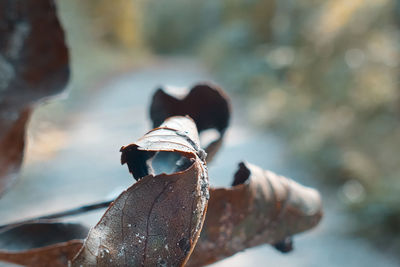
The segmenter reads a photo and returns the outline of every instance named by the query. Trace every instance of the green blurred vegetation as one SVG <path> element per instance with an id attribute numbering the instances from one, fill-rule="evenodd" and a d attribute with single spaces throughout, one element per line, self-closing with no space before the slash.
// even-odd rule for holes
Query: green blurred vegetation
<path id="1" fill-rule="evenodd" d="M 308 0 L 303 1 L 283 0 L 210 0 L 196 1 L 174 0 L 139 0 L 97 1 L 91 0 L 84 3 L 74 2 L 73 6 L 84 11 L 96 38 L 123 50 L 122 56 L 128 50 L 152 51 L 157 54 L 196 56 L 202 60 L 227 89 L 243 95 L 252 121 L 257 126 L 268 131 L 273 131 L 286 140 L 292 151 L 293 158 L 305 165 L 325 184 L 329 184 L 338 189 L 338 197 L 359 222 L 357 229 L 380 242 L 383 248 L 400 251 L 400 241 L 390 237 L 400 232 L 400 92 L 398 79 L 400 62 L 400 0 L 328 0 L 324 1 Z M 82 38 L 82 49 L 72 50 L 93 53 L 93 49 Z M 65 21 L 76 28 L 78 24 L 68 18 L 68 13 L 72 17 L 74 13 L 64 12 Z M 69 1 L 59 0 L 63 9 L 68 11 Z M 77 55 L 75 63 L 83 61 Z"/>
<path id="2" fill-rule="evenodd" d="M 273 130 L 285 139 L 293 150 L 293 157 L 310 167 L 322 181 L 338 187 L 339 196 L 360 222 L 359 229 L 378 240 L 384 240 L 385 246 L 400 249 L 400 243 L 387 242 L 387 237 L 395 233 L 400 234 L 400 93 L 398 80 L 400 55 L 399 2 L 392 0 L 365 0 L 293 1 L 289 0 L 197 1 L 172 0 L 168 1 L 149 0 L 143 5 L 142 16 L 143 37 L 147 45 L 157 53 L 166 54 L 188 54 L 200 56 L 218 78 L 223 81 L 225 87 L 245 95 L 248 100 L 250 116 L 255 124 L 268 130 Z"/>

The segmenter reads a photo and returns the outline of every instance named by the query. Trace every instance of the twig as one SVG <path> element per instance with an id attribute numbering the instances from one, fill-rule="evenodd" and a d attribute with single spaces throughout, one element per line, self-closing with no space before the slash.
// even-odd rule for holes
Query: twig
<path id="1" fill-rule="evenodd" d="M 43 216 L 36 217 L 7 224 L 1 225 L 0 226 L 0 230 L 17 226 L 28 223 L 31 223 L 43 220 L 55 219 L 69 216 L 76 215 L 99 209 L 106 208 L 111 204 L 113 200 L 111 201 L 105 201 L 97 203 L 82 206 L 64 211 L 59 212 Z"/>

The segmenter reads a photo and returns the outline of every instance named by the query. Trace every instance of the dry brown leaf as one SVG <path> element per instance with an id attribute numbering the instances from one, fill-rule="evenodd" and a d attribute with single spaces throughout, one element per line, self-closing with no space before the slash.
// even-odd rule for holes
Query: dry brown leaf
<path id="1" fill-rule="evenodd" d="M 82 240 L 72 240 L 67 242 L 59 243 L 45 247 L 18 252 L 10 252 L 0 251 L 0 260 L 11 263 L 25 266 L 34 267 L 64 267 L 68 266 L 68 261 L 72 259 L 78 252 L 81 249 L 83 242 Z"/>
<path id="2" fill-rule="evenodd" d="M 172 152 L 177 153 L 189 160 L 185 163 L 198 159 L 203 162 L 205 156 L 204 152 L 201 148 L 196 126 L 190 117 L 175 116 L 169 118 L 159 127 L 152 130 L 147 133 L 135 143 L 121 148 L 121 163 L 123 164 L 127 163 L 129 170 L 136 180 L 137 180 L 144 176 L 155 173 L 151 166 L 151 159 L 155 156 L 156 152 Z"/>
<path id="3" fill-rule="evenodd" d="M 235 175 L 235 179 L 232 188 L 224 188 L 210 189 L 210 200 L 205 223 L 201 235 L 187 266 L 203 266 L 221 260 L 245 249 L 264 244 L 270 244 L 274 245 L 296 234 L 312 228 L 317 225 L 322 216 L 322 206 L 320 196 L 316 190 L 305 187 L 289 179 L 264 170 L 254 165 L 242 162 L 239 169 Z M 278 249 L 284 249 L 278 245 Z"/>
<path id="4" fill-rule="evenodd" d="M 208 144 L 205 149 L 207 153 L 207 162 L 210 162 L 221 146 L 225 132 L 229 124 L 231 111 L 229 98 L 222 89 L 217 86 L 209 84 L 197 84 L 182 98 L 177 98 L 168 94 L 161 88 L 157 90 L 153 96 L 150 108 L 150 116 L 154 127 L 158 126 L 167 118 L 171 116 L 182 115 L 189 115 L 195 122 L 199 132 L 200 133 L 208 129 L 215 129 L 219 132 L 219 137 Z"/>
<path id="5" fill-rule="evenodd" d="M 80 224 L 40 222 L 41 223 L 30 223 L 4 230 L 0 232 L 0 260 L 11 263 L 34 267 L 45 266 L 67 266 L 68 262 L 77 254 L 83 243 L 82 239 L 86 237 L 88 229 Z"/>
<path id="6" fill-rule="evenodd" d="M 63 30 L 58 20 L 55 6 L 53 0 L 1 0 L 0 5 L 0 64 L 3 78 L 0 84 L 2 100 L 2 108 L 5 104 L 10 108 L 19 110 L 42 98 L 59 93 L 67 82 L 69 77 L 68 50 L 65 43 Z"/>
<path id="7" fill-rule="evenodd" d="M 72 262 L 72 266 L 183 266 L 190 255 L 196 243 L 203 224 L 208 198 L 208 182 L 207 169 L 201 157 L 202 153 L 199 147 L 196 127 L 193 121 L 187 117 L 171 117 L 159 127 L 149 132 L 135 143 L 121 148 L 122 154 L 122 163 L 127 163 L 130 171 L 139 181 L 120 195 L 108 209 L 98 224 L 91 230 L 83 248 Z M 176 152 L 183 156 L 182 162 L 174 173 L 155 175 L 151 174 L 149 161 L 158 152 Z"/>
<path id="8" fill-rule="evenodd" d="M 69 77 L 68 50 L 64 41 L 64 33 L 58 20 L 53 0 L 1 0 L 0 5 L 0 194 L 6 190 L 12 183 L 21 163 L 23 154 L 25 125 L 29 118 L 31 106 L 39 100 L 60 92 L 66 84 Z"/>
<path id="9" fill-rule="evenodd" d="M 18 116 L 18 118 L 8 130 L 3 132 L 2 138 L 0 138 L 0 195 L 8 188 L 10 187 L 13 182 L 16 178 L 17 174 L 22 162 L 23 157 L 23 153 L 25 142 L 25 137 L 26 125 L 31 113 L 31 109 L 27 109 L 21 112 Z"/>

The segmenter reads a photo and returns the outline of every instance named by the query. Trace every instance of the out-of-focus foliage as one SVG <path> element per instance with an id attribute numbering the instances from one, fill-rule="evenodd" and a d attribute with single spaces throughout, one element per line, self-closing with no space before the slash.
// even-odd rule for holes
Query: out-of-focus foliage
<path id="1" fill-rule="evenodd" d="M 106 40 L 115 44 L 118 46 L 127 48 L 137 46 L 140 44 L 141 36 L 139 29 L 141 19 L 140 14 L 140 5 L 136 1 L 116 0 L 111 1 L 105 0 L 89 0 L 82 3 L 80 3 L 86 7 L 88 12 L 95 21 L 94 27 L 97 31 L 98 35 Z"/>
<path id="2" fill-rule="evenodd" d="M 318 176 L 335 185 L 340 185 L 339 196 L 352 210 L 369 234 L 380 237 L 382 233 L 400 233 L 400 152 L 400 92 L 398 80 L 400 59 L 399 0 L 337 0 L 321 1 L 261 0 L 211 1 L 189 2 L 181 0 L 160 1 L 150 0 L 143 5 L 142 15 L 144 39 L 154 51 L 163 53 L 190 52 L 199 53 L 207 64 L 227 86 L 251 98 L 251 112 L 256 123 L 274 130 L 284 137 L 293 149 L 295 156 L 313 168 Z"/>

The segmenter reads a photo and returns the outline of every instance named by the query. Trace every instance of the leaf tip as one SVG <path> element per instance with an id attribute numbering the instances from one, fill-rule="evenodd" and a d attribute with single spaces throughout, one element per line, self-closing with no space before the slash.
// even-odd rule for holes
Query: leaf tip
<path id="1" fill-rule="evenodd" d="M 232 183 L 232 186 L 241 185 L 239 184 L 244 184 L 250 177 L 251 172 L 250 171 L 247 167 L 245 163 L 246 162 L 241 162 L 238 164 L 238 168 L 239 167 L 234 176 L 234 179 Z"/>
<path id="2" fill-rule="evenodd" d="M 288 237 L 283 240 L 274 244 L 273 247 L 279 251 L 283 253 L 288 253 L 292 251 L 293 249 L 293 239 L 292 237 Z"/>

